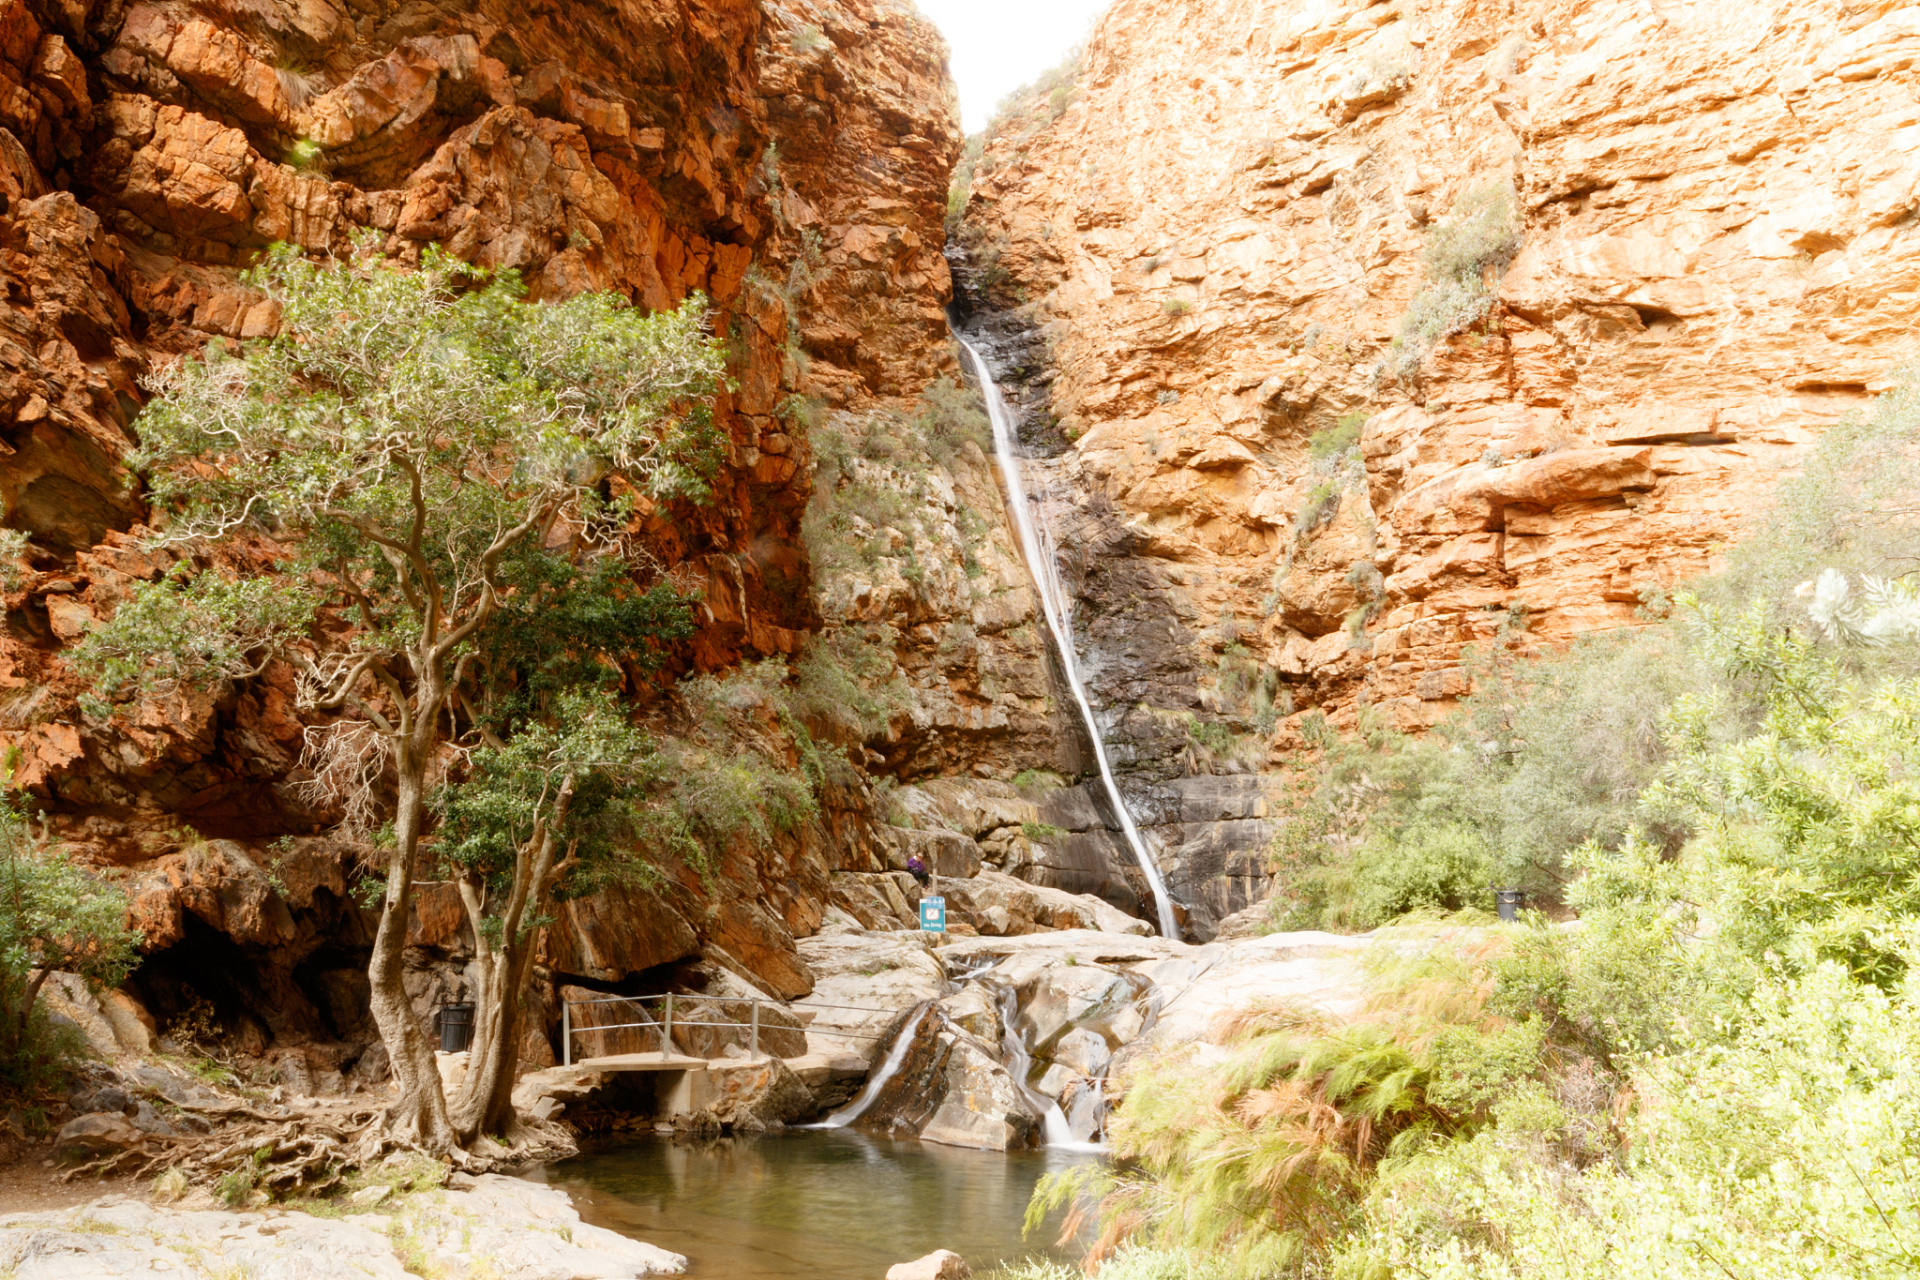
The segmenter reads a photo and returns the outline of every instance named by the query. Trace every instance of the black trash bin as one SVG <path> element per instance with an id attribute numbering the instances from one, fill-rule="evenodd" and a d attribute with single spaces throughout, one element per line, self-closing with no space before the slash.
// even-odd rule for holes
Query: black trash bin
<path id="1" fill-rule="evenodd" d="M 470 1048 L 474 1033 L 474 1005 L 470 1003 L 448 1003 L 438 1008 L 439 1040 L 440 1051 L 450 1053 L 465 1052 Z"/>
<path id="2" fill-rule="evenodd" d="M 1518 888 L 1495 888 L 1499 920 L 1507 922 L 1516 921 L 1518 912 L 1525 906 L 1525 892 Z"/>

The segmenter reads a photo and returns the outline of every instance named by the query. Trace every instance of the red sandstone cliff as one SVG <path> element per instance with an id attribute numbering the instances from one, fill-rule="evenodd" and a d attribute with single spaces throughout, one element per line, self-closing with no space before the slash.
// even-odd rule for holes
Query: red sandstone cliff
<path id="1" fill-rule="evenodd" d="M 312 1069 L 340 1070 L 369 1033 L 359 1010 L 364 923 L 344 894 L 348 859 L 287 790 L 302 732 L 272 676 L 237 694 L 145 707 L 131 724 L 94 721 L 81 712 L 60 651 L 156 565 L 134 545 L 145 508 L 120 462 L 153 364 L 206 342 L 272 332 L 274 307 L 237 280 L 256 250 L 278 239 L 328 254 L 367 234 L 404 258 L 433 241 L 484 267 L 518 269 L 537 298 L 614 288 L 644 307 L 669 307 L 697 289 L 711 297 L 738 387 L 719 407 L 732 452 L 712 503 L 656 513 L 652 549 L 676 581 L 703 594 L 700 632 L 687 661 L 704 670 L 796 649 L 817 619 L 796 531 L 812 485 L 808 440 L 777 412 L 795 394 L 847 406 L 912 395 L 951 362 L 942 307 L 950 288 L 940 232 L 948 171 L 960 144 L 942 41 L 909 7 L 858 0 L 771 6 L 744 0 L 623 0 L 577 5 L 501 0 L 469 4 L 0 0 L 0 327 L 0 490 L 7 525 L 32 539 L 6 581 L 7 631 L 0 639 L 0 746 L 20 749 L 20 774 L 80 856 L 126 869 L 157 989 L 214 978 L 241 1044 L 332 1043 Z M 559 973 L 609 981 L 703 956 L 785 997 L 812 985 L 792 938 L 816 928 L 834 870 L 874 866 L 864 781 L 830 787 L 817 823 L 727 857 L 709 882 L 687 872 L 660 891 L 570 904 L 547 957 Z M 427 893 L 415 938 L 425 959 L 458 942 L 459 911 Z M 416 994 L 425 1002 L 442 977 L 423 967 Z M 803 257 L 811 284 L 786 288 Z"/>
<path id="2" fill-rule="evenodd" d="M 1032 344 L 1029 430 L 1054 442 L 1058 516 L 1090 619 L 1085 632 L 1098 687 L 1113 706 L 1139 706 L 1118 732 L 1152 760 L 1172 751 L 1147 712 L 1219 714 L 1246 730 L 1256 721 L 1229 685 L 1236 644 L 1282 681 L 1297 711 L 1321 705 L 1343 724 L 1364 700 L 1404 727 L 1431 725 L 1467 686 L 1459 649 L 1524 616 L 1528 646 L 1628 623 L 1642 594 L 1703 571 L 1807 443 L 1913 359 L 1920 251 L 1920 9 L 1891 0 L 1794 0 L 1756 5 L 1362 0 L 1118 0 L 1096 26 L 1075 90 L 1023 104 L 986 148 L 966 215 L 975 271 Z M 1421 245 L 1465 190 L 1504 181 L 1516 189 L 1523 237 L 1486 330 L 1453 336 L 1403 380 L 1377 369 L 1423 277 Z M 1345 417 L 1366 425 L 1353 453 L 1315 468 L 1308 441 Z"/>

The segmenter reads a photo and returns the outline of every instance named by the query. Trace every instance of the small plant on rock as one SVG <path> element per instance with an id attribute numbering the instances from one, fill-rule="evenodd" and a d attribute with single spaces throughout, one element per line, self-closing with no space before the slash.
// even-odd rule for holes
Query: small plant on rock
<path id="1" fill-rule="evenodd" d="M 1455 203 L 1453 214 L 1429 230 L 1421 256 L 1432 284 L 1413 299 L 1401 323 L 1383 368 L 1394 377 L 1408 377 L 1417 371 L 1422 360 L 1439 342 L 1478 323 L 1492 308 L 1494 294 L 1486 275 L 1503 270 L 1518 251 L 1522 237 L 1513 185 L 1503 181 L 1469 189 Z"/>

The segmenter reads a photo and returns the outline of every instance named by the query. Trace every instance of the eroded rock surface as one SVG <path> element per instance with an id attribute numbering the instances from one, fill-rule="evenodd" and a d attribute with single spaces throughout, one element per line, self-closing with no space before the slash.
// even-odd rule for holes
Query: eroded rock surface
<path id="1" fill-rule="evenodd" d="M 427 1266 L 448 1277 L 496 1276 L 504 1280 L 552 1280 L 556 1278 L 615 1280 L 684 1272 L 686 1258 L 581 1221 L 566 1193 L 518 1179 L 491 1175 L 470 1180 L 467 1189 L 417 1194 L 395 1204 L 380 1196 L 361 1197 L 368 1210 L 329 1220 L 289 1210 L 252 1213 L 160 1208 L 126 1197 L 110 1197 L 66 1211 L 0 1216 L 0 1265 L 22 1280 L 116 1280 L 120 1277 L 204 1275 L 203 1260 L 212 1257 L 231 1272 L 283 1280 L 332 1280 L 346 1274 L 401 1280 Z M 414 1251 L 403 1258 L 403 1239 Z"/>
<path id="2" fill-rule="evenodd" d="M 1070 99 L 1026 103 L 986 149 L 967 214 L 977 304 L 997 310 L 995 356 L 1022 403 L 1030 445 L 1058 456 L 1037 469 L 1075 593 L 1092 685 L 1116 715 L 1109 734 L 1137 783 L 1252 764 L 1295 742 L 1288 717 L 1319 706 L 1344 726 L 1365 702 L 1402 727 L 1430 726 L 1469 688 L 1459 650 L 1504 631 L 1528 648 L 1631 622 L 1642 595 L 1702 571 L 1814 437 L 1881 387 L 1907 358 L 1920 265 L 1919 10 L 1898 0 L 1798 0 L 1755 6 L 1328 0 L 1118 0 L 1097 24 Z M 1421 247 L 1465 191 L 1509 182 L 1516 191 L 1522 238 L 1487 326 L 1447 339 L 1403 379 L 1380 367 L 1424 275 Z M 1248 761 L 1196 760 L 1188 716 L 1251 736 Z M 1313 458 L 1308 441 L 1345 420 L 1366 423 L 1346 453 Z"/>

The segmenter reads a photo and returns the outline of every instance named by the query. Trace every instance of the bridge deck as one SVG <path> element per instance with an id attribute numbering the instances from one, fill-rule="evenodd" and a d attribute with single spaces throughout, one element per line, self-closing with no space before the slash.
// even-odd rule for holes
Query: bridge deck
<path id="1" fill-rule="evenodd" d="M 606 1056 L 574 1061 L 572 1065 L 575 1070 L 616 1073 L 621 1072 L 653 1072 L 703 1069 L 713 1065 L 705 1058 L 657 1052 L 638 1053 Z"/>

